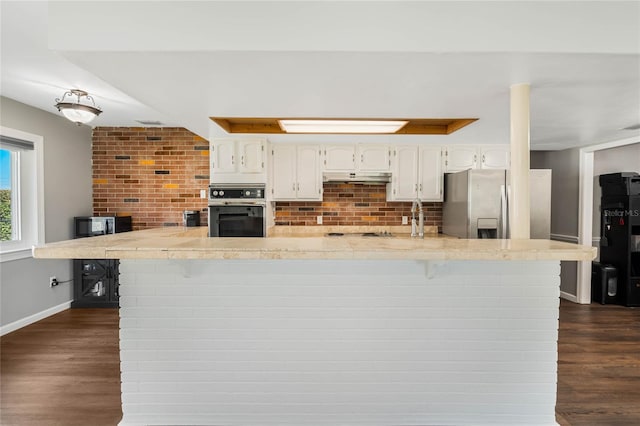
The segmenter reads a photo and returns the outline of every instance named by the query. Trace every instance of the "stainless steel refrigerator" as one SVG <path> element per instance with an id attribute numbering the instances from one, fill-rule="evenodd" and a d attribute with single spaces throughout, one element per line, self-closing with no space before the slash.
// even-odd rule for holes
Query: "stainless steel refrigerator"
<path id="1" fill-rule="evenodd" d="M 443 207 L 443 233 L 448 235 L 471 239 L 480 238 L 509 238 L 508 227 L 509 227 L 508 210 L 510 189 L 508 171 L 503 170 L 472 169 L 460 172 L 445 174 L 445 191 Z M 551 170 L 536 169 L 530 170 L 531 218 L 530 239 L 550 239 L 551 183 Z"/>

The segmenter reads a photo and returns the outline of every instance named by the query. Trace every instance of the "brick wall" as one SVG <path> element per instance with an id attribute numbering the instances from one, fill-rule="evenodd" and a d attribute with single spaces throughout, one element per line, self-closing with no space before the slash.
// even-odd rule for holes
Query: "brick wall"
<path id="1" fill-rule="evenodd" d="M 352 226 L 367 225 L 392 226 L 401 225 L 401 216 L 411 216 L 411 202 L 386 203 L 386 185 L 380 185 L 329 183 L 324 183 L 323 202 L 276 202 L 276 225 L 316 225 L 316 216 L 323 216 L 323 225 L 348 225 Z M 441 232 L 442 226 L 442 202 L 424 202 L 423 207 L 425 218 L 425 225 L 437 226 Z"/>
<path id="2" fill-rule="evenodd" d="M 183 128 L 132 128 L 96 127 L 93 132 L 93 207 L 94 215 L 103 216 L 118 214 L 131 214 L 134 229 L 182 225 L 183 210 L 201 210 L 201 224 L 207 225 L 206 211 L 207 199 L 200 199 L 200 190 L 207 188 L 209 183 L 209 148 L 208 141 Z"/>

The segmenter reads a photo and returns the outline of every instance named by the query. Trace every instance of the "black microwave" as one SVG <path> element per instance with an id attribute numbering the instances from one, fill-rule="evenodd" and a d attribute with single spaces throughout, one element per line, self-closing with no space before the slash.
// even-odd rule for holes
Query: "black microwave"
<path id="1" fill-rule="evenodd" d="M 103 217 L 89 216 L 83 217 L 74 217 L 74 238 L 79 238 L 103 235 L 124 232 L 132 231 L 132 220 L 131 216 L 105 216 Z"/>

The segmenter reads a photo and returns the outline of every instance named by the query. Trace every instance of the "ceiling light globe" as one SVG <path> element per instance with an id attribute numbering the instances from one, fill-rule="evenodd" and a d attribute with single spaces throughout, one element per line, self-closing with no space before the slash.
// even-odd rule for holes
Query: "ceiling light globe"
<path id="1" fill-rule="evenodd" d="M 78 124 L 86 124 L 92 121 L 96 116 L 93 112 L 87 111 L 79 109 L 68 108 L 66 109 L 61 109 L 62 114 L 69 120 Z"/>

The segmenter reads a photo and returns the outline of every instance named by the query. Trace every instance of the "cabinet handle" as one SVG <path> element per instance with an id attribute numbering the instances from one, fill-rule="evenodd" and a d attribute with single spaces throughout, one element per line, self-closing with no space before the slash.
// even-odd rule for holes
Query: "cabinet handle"
<path id="1" fill-rule="evenodd" d="M 241 156 L 241 165 L 244 165 L 244 156 Z"/>
<path id="2" fill-rule="evenodd" d="M 234 165 L 235 163 L 235 159 L 233 154 L 231 157 L 231 164 Z"/>
<path id="3" fill-rule="evenodd" d="M 473 160 L 474 164 L 477 162 L 477 154 L 474 154 Z"/>
<path id="4" fill-rule="evenodd" d="M 293 191 L 297 190 L 296 189 L 296 185 L 294 182 L 292 186 Z"/>
<path id="5" fill-rule="evenodd" d="M 297 190 L 299 191 L 300 190 L 300 186 L 298 182 L 297 184 Z"/>
<path id="6" fill-rule="evenodd" d="M 353 154 L 352 157 L 352 162 L 355 163 L 355 154 Z"/>
<path id="7" fill-rule="evenodd" d="M 416 182 L 415 187 L 415 191 L 417 194 L 418 190 L 418 185 Z"/>
<path id="8" fill-rule="evenodd" d="M 422 192 L 423 185 L 421 184 L 423 183 L 420 183 L 419 188 L 419 192 Z"/>
<path id="9" fill-rule="evenodd" d="M 482 158 L 482 162 L 484 165 L 485 161 L 485 156 L 483 153 Z"/>
<path id="10" fill-rule="evenodd" d="M 362 153 L 361 155 L 361 163 L 365 162 L 364 161 L 364 157 Z"/>

